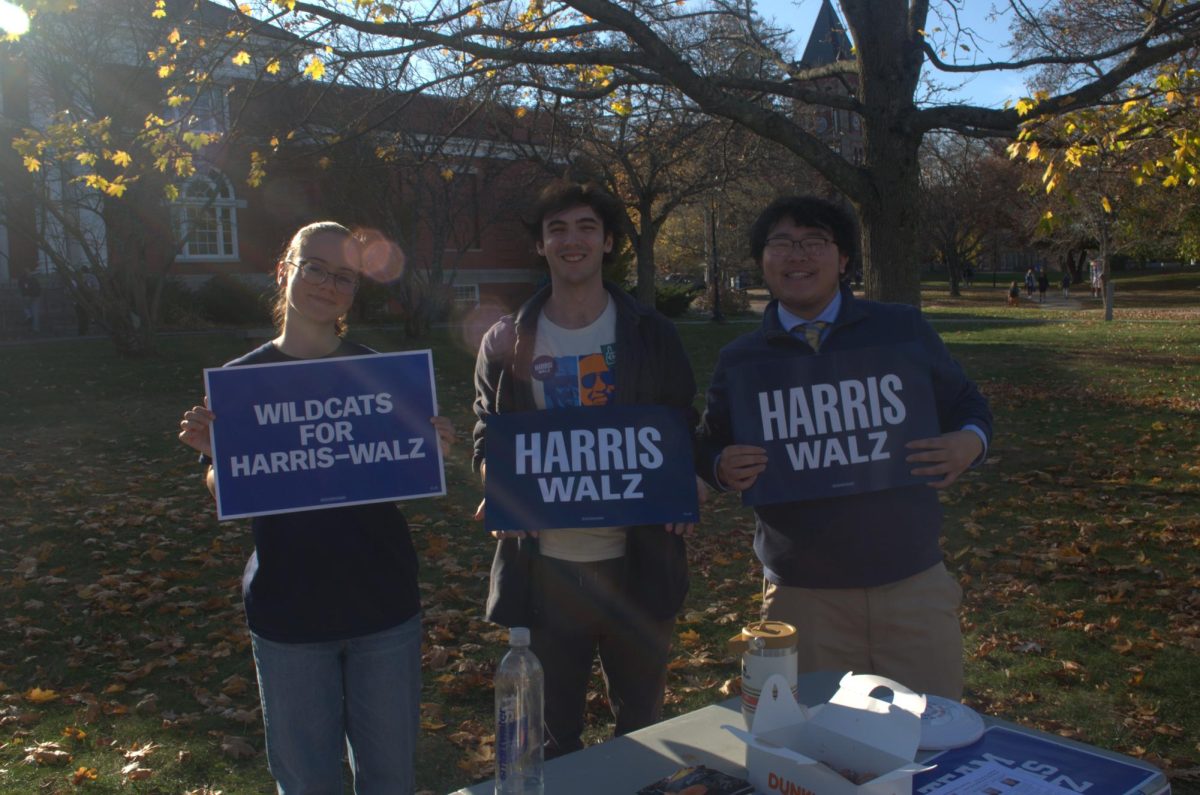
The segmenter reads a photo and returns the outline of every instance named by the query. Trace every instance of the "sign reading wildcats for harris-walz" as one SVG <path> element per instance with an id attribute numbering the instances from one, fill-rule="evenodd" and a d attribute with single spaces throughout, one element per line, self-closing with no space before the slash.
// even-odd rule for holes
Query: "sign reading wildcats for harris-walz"
<path id="1" fill-rule="evenodd" d="M 537 530 L 698 521 L 698 507 L 690 431 L 681 412 L 662 406 L 617 405 L 604 407 L 579 407 L 501 414 L 489 417 L 487 428 L 487 465 L 485 525 L 488 530 Z"/>
<path id="2" fill-rule="evenodd" d="M 729 369 L 733 432 L 736 443 L 760 446 L 767 450 L 768 467 L 743 494 L 744 505 L 761 505 L 866 492 L 927 482 L 932 478 L 911 475 L 914 464 L 906 462 L 908 441 L 940 435 L 929 371 L 915 364 L 906 345 L 883 348 L 870 348 L 746 365 Z"/>
<path id="3" fill-rule="evenodd" d="M 219 520 L 397 500 L 446 494 L 441 450 L 430 417 L 437 415 L 431 352 L 417 351 L 206 369 L 204 373 L 209 404 L 215 415 L 212 440 Z"/>

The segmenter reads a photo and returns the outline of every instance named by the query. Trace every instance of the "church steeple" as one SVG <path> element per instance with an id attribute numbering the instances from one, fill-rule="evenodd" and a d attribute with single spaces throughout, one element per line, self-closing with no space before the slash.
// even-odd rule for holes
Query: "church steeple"
<path id="1" fill-rule="evenodd" d="M 800 63 L 802 67 L 809 68 L 833 63 L 839 60 L 853 60 L 852 45 L 845 28 L 835 12 L 831 0 L 822 0 L 821 7 L 816 18 Z"/>

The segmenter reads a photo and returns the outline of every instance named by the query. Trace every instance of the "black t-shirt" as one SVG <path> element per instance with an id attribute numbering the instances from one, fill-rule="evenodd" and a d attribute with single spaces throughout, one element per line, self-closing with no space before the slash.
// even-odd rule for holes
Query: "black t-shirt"
<path id="1" fill-rule="evenodd" d="M 243 596 L 249 628 L 256 634 L 277 642 L 319 642 L 367 635 L 394 627 L 420 612 L 416 554 L 405 519 L 394 503 L 369 504 L 255 517 L 251 520 L 256 550 L 246 564 L 243 577 Z M 268 343 L 224 366 L 296 361 Z M 332 356 L 365 355 L 375 353 L 370 348 L 344 341 Z"/>

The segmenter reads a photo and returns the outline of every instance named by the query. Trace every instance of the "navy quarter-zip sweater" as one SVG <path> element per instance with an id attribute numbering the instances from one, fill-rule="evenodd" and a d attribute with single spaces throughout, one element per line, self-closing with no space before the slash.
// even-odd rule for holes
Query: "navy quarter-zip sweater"
<path id="1" fill-rule="evenodd" d="M 942 516 L 937 490 L 923 484 L 852 495 L 757 506 L 754 548 L 769 581 L 781 585 L 812 588 L 845 588 L 872 587 L 899 581 L 928 569 L 943 559 L 939 544 Z M 733 341 L 721 350 L 706 399 L 706 411 L 698 431 L 697 473 L 715 487 L 714 464 L 723 447 L 736 442 L 732 435 L 728 386 L 731 369 L 751 363 L 766 363 L 804 356 L 836 356 L 840 351 L 901 345 L 930 371 L 940 428 L 943 433 L 975 425 L 991 440 L 992 416 L 986 400 L 949 353 L 941 339 L 915 307 L 859 300 L 843 285 L 841 309 L 817 353 L 781 326 L 775 300 L 766 307 L 761 327 Z"/>

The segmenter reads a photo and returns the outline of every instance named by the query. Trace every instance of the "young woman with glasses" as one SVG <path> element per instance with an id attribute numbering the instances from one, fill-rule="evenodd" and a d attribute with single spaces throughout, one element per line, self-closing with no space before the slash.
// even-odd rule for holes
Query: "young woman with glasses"
<path id="1" fill-rule="evenodd" d="M 243 595 L 259 685 L 269 766 L 280 793 L 342 792 L 342 754 L 347 749 L 357 795 L 414 792 L 413 758 L 419 721 L 421 628 L 416 556 L 405 519 L 393 502 L 371 504 L 255 517 L 252 521 L 255 547 L 243 574 Z M 373 354 L 372 349 L 343 339 L 345 320 L 362 277 L 364 248 L 347 227 L 323 221 L 297 230 L 276 268 L 277 297 L 274 309 L 278 337 L 225 366 Z M 202 462 L 211 463 L 209 428 L 215 417 L 205 406 L 196 406 L 184 413 L 179 440 L 202 453 Z M 446 418 L 432 417 L 444 452 L 453 436 L 453 428 Z M 216 484 L 210 464 L 204 474 L 210 493 Z"/>

